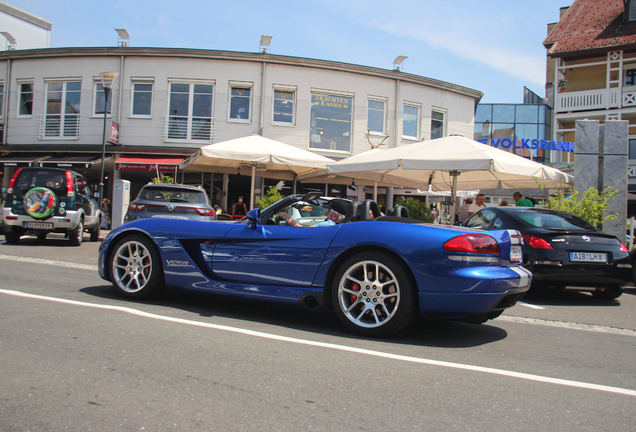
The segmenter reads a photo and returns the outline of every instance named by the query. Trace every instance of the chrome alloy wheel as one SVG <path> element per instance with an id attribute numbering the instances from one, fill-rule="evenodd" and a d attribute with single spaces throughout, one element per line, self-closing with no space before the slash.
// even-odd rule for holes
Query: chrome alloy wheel
<path id="1" fill-rule="evenodd" d="M 346 317 L 357 326 L 365 328 L 375 328 L 386 324 L 398 311 L 400 300 L 400 289 L 398 280 L 393 272 L 385 265 L 378 261 L 367 260 L 356 263 L 347 269 L 341 279 L 338 286 L 338 294 L 339 306 Z"/>
<path id="2" fill-rule="evenodd" d="M 112 273 L 114 281 L 123 291 L 130 293 L 135 293 L 143 289 L 147 285 L 153 270 L 153 262 L 150 252 L 145 245 L 137 241 L 129 241 L 124 243 L 116 250 L 115 255 L 112 261 Z"/>

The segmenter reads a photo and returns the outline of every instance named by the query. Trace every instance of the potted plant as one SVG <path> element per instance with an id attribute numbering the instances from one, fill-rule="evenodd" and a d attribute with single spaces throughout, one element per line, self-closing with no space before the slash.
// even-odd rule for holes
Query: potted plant
<path id="1" fill-rule="evenodd" d="M 560 93 L 564 93 L 563 92 L 568 81 L 564 79 L 559 79 L 558 82 L 558 88 Z"/>

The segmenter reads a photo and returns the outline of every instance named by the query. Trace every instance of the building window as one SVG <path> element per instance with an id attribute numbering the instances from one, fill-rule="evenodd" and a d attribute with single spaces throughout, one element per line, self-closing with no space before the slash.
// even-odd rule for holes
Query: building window
<path id="1" fill-rule="evenodd" d="M 351 153 L 352 111 L 353 97 L 329 94 L 312 93 L 311 119 L 310 132 L 310 148 L 317 149 L 337 150 Z"/>
<path id="2" fill-rule="evenodd" d="M 183 83 L 178 83 L 174 82 L 170 84 L 170 91 L 167 138 L 169 139 L 188 140 L 198 140 L 211 141 L 212 120 L 213 84 Z"/>
<path id="3" fill-rule="evenodd" d="M 419 139 L 419 113 L 420 111 L 418 106 L 410 105 L 405 104 L 403 108 L 403 136 L 408 138 Z"/>
<path id="4" fill-rule="evenodd" d="M 153 83 L 147 82 L 149 83 L 132 83 L 132 108 L 131 115 L 134 117 L 151 117 L 152 113 L 151 109 L 152 105 Z"/>
<path id="5" fill-rule="evenodd" d="M 103 85 L 100 83 L 96 82 L 94 88 L 94 102 L 95 100 L 93 116 L 103 116 L 105 108 L 105 95 Z M 110 116 L 112 115 L 111 108 L 113 99 L 114 89 L 111 89 L 108 100 L 107 115 Z"/>
<path id="6" fill-rule="evenodd" d="M 80 105 L 81 95 L 81 82 L 47 82 L 46 101 L 46 106 L 44 130 L 44 137 L 54 138 L 75 137 L 79 136 Z"/>
<path id="7" fill-rule="evenodd" d="M 636 21 L 636 0 L 630 0 L 629 3 L 629 21 Z"/>
<path id="8" fill-rule="evenodd" d="M 0 82 L 0 117 L 1 119 L 4 115 L 4 83 L 2 82 Z"/>
<path id="9" fill-rule="evenodd" d="M 629 160 L 636 160 L 636 139 L 629 139 Z"/>
<path id="10" fill-rule="evenodd" d="M 631 86 L 636 85 L 636 69 L 629 69 L 625 71 L 625 80 L 624 85 L 627 86 Z"/>
<path id="11" fill-rule="evenodd" d="M 282 89 L 274 89 L 273 112 L 273 124 L 291 125 L 295 124 L 294 114 L 295 94 L 296 94 L 294 90 Z"/>
<path id="12" fill-rule="evenodd" d="M 238 120 L 246 122 L 249 122 L 251 118 L 251 85 L 247 86 L 245 84 L 239 85 L 230 83 L 230 100 L 229 119 L 234 120 Z"/>
<path id="13" fill-rule="evenodd" d="M 19 105 L 18 116 L 31 116 L 33 112 L 33 97 L 34 85 L 31 81 L 31 83 L 20 83 L 20 92 Z"/>
<path id="14" fill-rule="evenodd" d="M 444 136 L 445 116 L 445 112 L 437 111 L 433 110 L 431 114 L 431 139 L 440 138 Z"/>
<path id="15" fill-rule="evenodd" d="M 385 101 L 374 99 L 368 99 L 368 107 L 367 126 L 368 132 L 372 132 L 384 135 L 385 134 L 386 114 L 386 105 Z"/>

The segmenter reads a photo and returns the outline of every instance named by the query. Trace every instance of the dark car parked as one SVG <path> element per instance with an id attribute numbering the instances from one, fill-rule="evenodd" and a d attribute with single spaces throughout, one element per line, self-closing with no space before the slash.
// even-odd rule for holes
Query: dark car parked
<path id="1" fill-rule="evenodd" d="M 631 281 L 631 263 L 627 247 L 616 237 L 601 231 L 583 220 L 568 213 L 539 208 L 511 207 L 489 207 L 481 210 L 466 221 L 463 226 L 488 230 L 513 229 L 520 231 L 524 240 L 524 267 L 533 272 L 532 287 L 537 286 L 561 289 L 567 286 L 593 288 L 592 294 L 601 298 L 617 298 L 622 294 L 624 286 Z"/>
<path id="2" fill-rule="evenodd" d="M 137 219 L 152 218 L 186 219 L 204 221 L 215 220 L 215 210 L 211 205 L 208 197 L 201 187 L 172 184 L 156 184 L 152 183 L 144 186 L 139 193 L 137 197 L 129 206 L 125 221 L 129 222 Z"/>
<path id="3" fill-rule="evenodd" d="M 71 244 L 77 246 L 82 244 L 84 230 L 89 231 L 91 241 L 98 241 L 100 233 L 101 212 L 97 203 L 92 196 L 90 187 L 85 177 L 74 171 L 57 168 L 20 168 L 14 175 L 9 184 L 3 209 L 3 218 L 5 239 L 8 244 L 17 244 L 22 236 L 28 232 L 36 234 L 38 239 L 44 240 L 49 232 L 65 233 L 69 238 Z"/>

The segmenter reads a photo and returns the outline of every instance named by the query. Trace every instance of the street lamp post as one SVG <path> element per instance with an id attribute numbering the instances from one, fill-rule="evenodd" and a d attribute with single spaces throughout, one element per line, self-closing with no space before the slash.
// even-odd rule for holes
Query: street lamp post
<path id="1" fill-rule="evenodd" d="M 101 173 L 99 187 L 99 196 L 103 201 L 104 177 L 104 162 L 105 158 L 106 136 L 106 131 L 108 108 L 108 99 L 114 83 L 120 73 L 114 72 L 104 72 L 99 75 L 100 76 L 104 92 L 104 120 L 103 127 L 102 146 L 101 169 Z"/>

